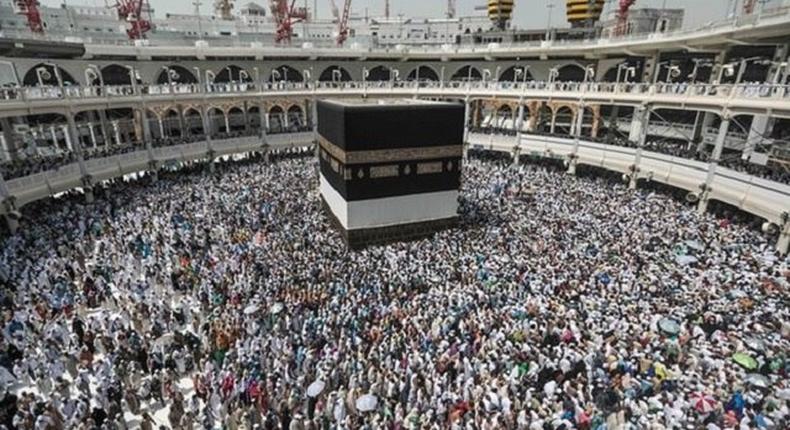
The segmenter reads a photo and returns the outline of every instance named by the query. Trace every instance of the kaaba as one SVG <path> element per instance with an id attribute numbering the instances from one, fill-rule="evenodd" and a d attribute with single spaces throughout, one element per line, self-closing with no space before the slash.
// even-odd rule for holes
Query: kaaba
<path id="1" fill-rule="evenodd" d="M 322 203 L 332 222 L 350 248 L 357 249 L 367 246 L 422 238 L 456 224 L 463 148 L 464 108 L 462 104 L 413 100 L 369 101 L 324 100 L 318 102 L 317 109 L 320 168 L 320 192 Z"/>

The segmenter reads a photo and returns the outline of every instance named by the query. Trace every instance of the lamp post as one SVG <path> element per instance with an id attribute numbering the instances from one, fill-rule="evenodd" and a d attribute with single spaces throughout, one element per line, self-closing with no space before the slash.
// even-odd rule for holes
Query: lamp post
<path id="1" fill-rule="evenodd" d="M 54 74 L 56 78 L 58 85 L 61 89 L 64 87 L 64 83 L 58 66 L 56 64 L 48 62 L 49 63 L 43 63 L 47 66 L 51 66 L 54 71 Z"/>
<path id="2" fill-rule="evenodd" d="M 559 76 L 559 70 L 557 66 L 553 67 L 549 70 L 549 78 L 548 82 L 550 85 L 554 83 L 555 79 Z"/>
<path id="3" fill-rule="evenodd" d="M 135 69 L 133 66 L 125 65 L 123 66 L 128 70 L 130 79 L 130 83 L 132 88 L 132 92 L 135 96 L 137 92 L 137 74 Z"/>
<path id="4" fill-rule="evenodd" d="M 619 84 L 621 80 L 621 75 L 622 71 L 628 68 L 628 64 L 627 62 L 623 62 L 623 63 L 618 64 L 616 76 L 616 84 Z"/>
<path id="5" fill-rule="evenodd" d="M 694 66 L 691 73 L 688 77 L 692 84 L 696 82 L 698 74 L 699 69 L 703 67 L 712 67 L 713 63 L 707 60 L 694 59 Z"/>
<path id="6" fill-rule="evenodd" d="M 203 92 L 205 91 L 205 87 L 203 84 L 202 72 L 200 68 L 196 66 L 193 66 L 193 70 L 195 70 L 198 82 L 198 86 L 199 92 Z"/>
<path id="7" fill-rule="evenodd" d="M 206 78 L 206 84 L 209 85 L 213 85 L 216 78 L 216 74 L 212 71 L 210 70 L 206 70 L 205 74 Z"/>
<path id="8" fill-rule="evenodd" d="M 782 72 L 787 70 L 788 68 L 788 62 L 784 61 L 786 62 L 775 62 L 774 64 L 776 67 L 776 71 L 772 80 L 772 84 L 776 85 L 780 83 L 780 79 L 782 76 Z"/>
<path id="9" fill-rule="evenodd" d="M 174 78 L 178 79 L 178 75 L 176 71 L 172 69 L 168 66 L 162 66 L 162 67 L 165 72 L 167 79 L 170 94 L 173 94 L 174 89 L 173 88 L 173 80 Z"/>
<path id="10" fill-rule="evenodd" d="M 661 72 L 662 67 L 670 63 L 668 62 L 670 61 L 664 61 L 656 64 L 656 69 L 654 75 L 653 73 L 653 78 L 652 82 L 653 84 L 657 84 L 658 83 L 658 79 Z"/>
<path id="11" fill-rule="evenodd" d="M 583 83 L 587 83 L 591 80 L 595 78 L 595 70 L 594 66 L 590 65 L 589 65 L 585 67 L 584 78 L 584 79 Z"/>
<path id="12" fill-rule="evenodd" d="M 273 69 L 271 74 L 272 78 L 272 83 L 277 83 L 279 80 L 281 76 L 280 72 L 276 69 Z"/>
<path id="13" fill-rule="evenodd" d="M 105 83 L 102 75 L 101 70 L 97 65 L 93 64 L 89 64 L 85 71 L 88 72 L 89 70 L 95 75 L 94 79 L 98 79 L 99 81 L 101 91 L 102 91 L 103 94 L 104 92 Z M 92 81 L 88 84 L 92 86 Z M 87 78 L 86 81 L 87 83 Z"/>
<path id="14" fill-rule="evenodd" d="M 43 80 L 47 78 L 47 80 L 51 78 L 51 74 L 50 73 L 46 68 L 42 66 L 35 69 L 36 74 L 38 83 L 40 87 L 44 86 Z"/>
<path id="15" fill-rule="evenodd" d="M 524 65 L 521 70 L 523 75 L 522 78 L 522 84 L 526 84 L 529 74 L 530 65 Z"/>
<path id="16" fill-rule="evenodd" d="M 680 76 L 681 72 L 680 67 L 676 65 L 669 65 L 668 70 L 667 83 L 672 83 L 672 79 L 677 77 Z"/>
<path id="17" fill-rule="evenodd" d="M 773 63 L 773 62 L 762 57 L 748 57 L 750 58 L 741 59 L 739 68 L 735 83 L 736 86 L 741 83 L 747 67 L 749 62 L 754 62 L 758 64 L 769 64 Z M 760 59 L 762 61 L 756 61 Z"/>

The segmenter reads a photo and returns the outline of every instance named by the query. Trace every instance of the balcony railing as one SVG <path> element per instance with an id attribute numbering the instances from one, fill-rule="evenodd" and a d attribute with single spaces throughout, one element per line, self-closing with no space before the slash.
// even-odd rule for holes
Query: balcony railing
<path id="1" fill-rule="evenodd" d="M 536 81 L 522 82 L 466 82 L 400 81 L 365 82 L 349 81 L 345 82 L 296 82 L 252 83 L 177 84 L 102 86 L 55 86 L 4 88 L 0 90 L 0 107 L 4 102 L 67 99 L 116 98 L 145 95 L 158 96 L 230 94 L 266 93 L 274 92 L 283 93 L 293 92 L 300 93 L 338 90 L 375 91 L 420 89 L 444 91 L 453 96 L 482 92 L 503 92 L 510 95 L 531 92 L 578 93 L 607 95 L 624 94 L 666 95 L 690 97 L 745 98 L 790 100 L 790 85 L 770 84 L 725 84 L 649 83 L 557 82 Z"/>

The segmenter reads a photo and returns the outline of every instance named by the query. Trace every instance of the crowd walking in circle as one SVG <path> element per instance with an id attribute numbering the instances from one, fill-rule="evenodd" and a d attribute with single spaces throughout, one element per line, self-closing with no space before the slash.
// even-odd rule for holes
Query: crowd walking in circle
<path id="1" fill-rule="evenodd" d="M 420 241 L 348 251 L 329 223 L 318 200 L 315 162 L 306 157 L 282 156 L 267 164 L 256 158 L 218 164 L 213 174 L 202 163 L 175 172 L 160 172 L 158 180 L 120 181 L 96 190 L 97 200 L 88 206 L 80 195 L 29 204 L 19 232 L 3 239 L 0 248 L 0 388 L 0 427 L 27 429 L 425 429 L 782 429 L 790 426 L 790 306 L 790 258 L 778 255 L 765 237 L 747 226 L 711 214 L 700 215 L 686 203 L 649 189 L 632 190 L 601 178 L 573 177 L 549 165 L 512 165 L 504 160 L 471 158 L 464 167 L 459 226 Z"/>

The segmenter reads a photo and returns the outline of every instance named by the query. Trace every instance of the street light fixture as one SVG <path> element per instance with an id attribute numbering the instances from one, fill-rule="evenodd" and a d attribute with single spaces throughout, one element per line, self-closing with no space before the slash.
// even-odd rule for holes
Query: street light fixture
<path id="1" fill-rule="evenodd" d="M 85 70 L 86 76 L 86 82 L 89 86 L 93 86 L 92 82 L 94 79 L 98 79 L 101 87 L 103 88 L 105 85 L 101 70 L 97 65 L 93 64 L 89 64 Z M 87 76 L 88 72 L 93 75 L 93 80 L 92 78 L 89 83 Z"/>
<path id="2" fill-rule="evenodd" d="M 552 67 L 549 71 L 549 78 L 548 83 L 550 84 L 554 83 L 555 79 L 559 76 L 559 68 L 555 66 L 556 67 Z"/>
<path id="3" fill-rule="evenodd" d="M 38 82 L 39 86 L 43 88 L 44 85 L 43 81 L 51 79 L 51 74 L 47 68 L 42 66 L 35 69 Z"/>
<path id="4" fill-rule="evenodd" d="M 679 77 L 681 74 L 681 70 L 679 66 L 677 65 L 669 65 L 668 70 L 667 83 L 672 83 L 672 79 L 675 78 Z"/>
<path id="5" fill-rule="evenodd" d="M 623 62 L 618 65 L 616 79 L 616 83 L 620 83 L 622 78 L 626 82 L 628 82 L 629 74 L 631 78 L 635 77 L 636 73 L 636 67 L 630 66 L 628 62 Z M 625 74 L 621 73 L 625 70 Z"/>
<path id="6" fill-rule="evenodd" d="M 691 83 L 695 83 L 698 73 L 699 69 L 703 67 L 713 67 L 714 63 L 708 60 L 702 59 L 694 59 L 694 66 L 692 70 L 692 73 L 688 75 L 688 77 Z"/>
<path id="7" fill-rule="evenodd" d="M 590 80 L 594 80 L 596 73 L 595 69 L 593 65 L 589 65 L 585 67 L 584 82 L 585 83 L 589 82 Z"/>
<path id="8" fill-rule="evenodd" d="M 788 62 L 784 62 L 773 63 L 776 67 L 776 71 L 772 80 L 773 85 L 774 84 L 779 84 L 780 79 L 782 75 L 782 70 L 786 71 L 788 68 Z"/>
<path id="9" fill-rule="evenodd" d="M 134 96 L 137 92 L 137 72 L 133 66 L 125 65 L 124 66 L 128 71 L 129 73 L 130 83 L 132 87 L 132 93 Z"/>

